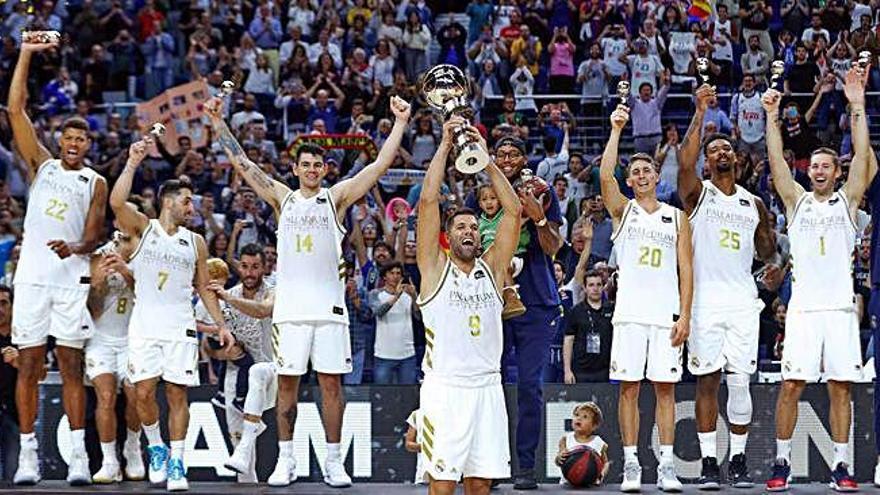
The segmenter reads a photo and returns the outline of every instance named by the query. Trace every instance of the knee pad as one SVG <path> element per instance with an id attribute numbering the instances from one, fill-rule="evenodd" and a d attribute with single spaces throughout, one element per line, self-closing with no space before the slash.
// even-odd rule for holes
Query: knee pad
<path id="1" fill-rule="evenodd" d="M 752 400 L 750 394 L 749 387 L 750 379 L 749 375 L 738 373 L 731 373 L 726 376 L 728 393 L 727 404 L 727 410 L 728 420 L 731 424 L 740 425 L 747 425 L 751 422 L 752 416 Z"/>

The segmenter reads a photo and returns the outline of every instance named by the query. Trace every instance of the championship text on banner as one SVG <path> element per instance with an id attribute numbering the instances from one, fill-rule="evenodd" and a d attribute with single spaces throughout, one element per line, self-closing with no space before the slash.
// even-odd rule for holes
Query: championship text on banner
<path id="1" fill-rule="evenodd" d="M 326 149 L 360 150 L 365 152 L 370 160 L 374 160 L 378 154 L 378 150 L 374 142 L 369 136 L 358 134 L 306 134 L 296 138 L 287 149 L 288 154 L 295 159 L 297 150 L 301 145 L 308 143 L 314 144 Z"/>
<path id="2" fill-rule="evenodd" d="M 137 104 L 136 112 L 141 130 L 146 135 L 154 123 L 163 123 L 166 128 L 166 134 L 163 139 L 163 143 L 170 154 L 174 155 L 179 153 L 178 139 L 181 135 L 191 137 L 193 150 L 207 145 L 208 134 L 206 127 L 207 121 L 203 117 L 202 104 L 211 95 L 206 82 L 200 80 L 177 86 L 169 89 L 149 101 Z"/>
<path id="3" fill-rule="evenodd" d="M 405 450 L 403 440 L 408 414 L 418 407 L 419 391 L 417 386 L 347 387 L 341 446 L 347 469 L 358 482 L 413 482 L 417 457 Z M 553 462 L 559 438 L 571 428 L 570 419 L 574 405 L 587 400 L 595 401 L 604 412 L 604 422 L 597 432 L 609 445 L 608 456 L 612 460 L 608 483 L 620 483 L 623 452 L 616 415 L 618 387 L 610 384 L 551 385 L 544 387 L 545 410 L 543 431 L 538 448 L 536 470 L 541 482 L 557 482 L 560 472 Z M 214 386 L 189 388 L 190 420 L 186 441 L 186 459 L 190 481 L 233 481 L 233 473 L 222 466 L 232 451 L 226 430 L 225 413 L 210 404 Z M 798 423 L 792 439 L 792 473 L 795 482 L 828 480 L 833 456 L 825 384 L 807 385 L 798 405 Z M 60 385 L 43 385 L 41 389 L 38 434 L 40 439 L 43 476 L 48 479 L 64 479 L 70 454 L 69 425 L 63 412 Z M 320 466 L 326 457 L 327 445 L 318 407 L 319 389 L 305 386 L 301 391 L 293 441 L 300 479 L 322 480 Z M 753 477 L 760 482 L 768 478 L 770 464 L 776 452 L 774 411 L 779 384 L 752 384 L 754 410 L 747 451 Z M 876 458 L 873 439 L 873 385 L 853 383 L 853 425 L 850 437 L 848 464 L 852 465 L 858 482 L 867 482 L 872 479 Z M 701 462 L 695 427 L 695 386 L 690 383 L 676 386 L 676 426 L 675 459 L 677 473 L 682 480 L 693 481 L 699 477 Z M 654 401 L 649 385 L 643 385 L 640 401 L 640 432 L 638 455 L 643 468 L 643 482 L 654 483 L 659 455 L 659 436 L 653 419 Z M 274 409 L 262 416 L 269 428 L 259 438 L 257 449 L 257 472 L 260 480 L 265 481 L 274 467 L 277 451 Z M 102 457 L 94 425 L 94 394 L 89 390 L 87 437 L 92 472 L 99 470 Z M 718 423 L 717 459 L 721 463 L 729 461 L 729 432 L 722 406 Z M 516 387 L 507 386 L 505 392 L 510 425 L 516 424 Z M 159 392 L 161 418 L 168 418 L 163 394 Z M 120 421 L 120 438 L 124 438 L 125 421 Z M 166 421 L 162 419 L 163 437 L 167 439 Z M 722 386 L 721 405 L 726 402 L 726 391 Z"/>

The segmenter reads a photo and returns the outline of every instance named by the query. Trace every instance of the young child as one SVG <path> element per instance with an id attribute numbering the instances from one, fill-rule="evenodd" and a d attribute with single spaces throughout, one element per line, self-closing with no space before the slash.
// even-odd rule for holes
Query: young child
<path id="1" fill-rule="evenodd" d="M 487 184 L 480 187 L 477 191 L 478 202 L 482 213 L 479 220 L 479 227 L 483 253 L 493 244 L 498 224 L 503 215 L 497 196 L 492 186 Z M 511 263 L 511 268 L 508 272 L 503 283 L 502 295 L 504 302 L 504 306 L 502 314 L 502 319 L 510 319 L 525 313 L 526 309 L 517 292 L 518 286 L 513 284 L 513 279 L 522 267 L 522 259 L 515 256 Z M 528 230 L 522 229 L 517 255 L 524 253 L 527 242 L 523 242 L 523 235 L 528 235 Z"/>
<path id="2" fill-rule="evenodd" d="M 596 486 L 601 484 L 608 470 L 609 466 L 607 455 L 607 444 L 599 435 L 593 434 L 601 424 L 603 416 L 602 411 L 596 403 L 591 401 L 579 404 L 574 409 L 572 415 L 572 432 L 568 432 L 560 438 L 556 460 L 557 466 L 562 466 L 573 448 L 580 446 L 588 446 L 597 452 L 602 459 L 604 467 L 600 476 L 596 481 Z M 559 483 L 566 484 L 566 479 L 562 478 Z"/>
<path id="3" fill-rule="evenodd" d="M 406 420 L 408 427 L 405 437 L 405 447 L 407 451 L 418 454 L 417 459 L 416 472 L 414 482 L 416 484 L 426 484 L 424 463 L 422 458 L 420 441 L 422 436 L 418 433 L 419 429 L 418 423 L 420 422 L 419 409 L 415 409 Z"/>
<path id="4" fill-rule="evenodd" d="M 248 375 L 250 367 L 254 364 L 254 360 L 239 343 L 234 344 L 244 353 L 232 362 L 238 367 L 236 386 L 236 393 L 232 403 L 233 407 L 242 412 L 248 388 Z M 219 258 L 211 258 L 207 260 L 209 279 L 225 286 L 229 278 L 229 270 L 227 264 Z M 218 390 L 211 402 L 218 407 L 226 407 L 224 390 L 227 362 L 221 359 L 217 370 Z M 202 327 L 215 325 L 203 303 L 200 299 L 195 307 L 197 330 L 204 332 Z M 219 341 L 213 333 L 207 335 L 205 341 L 209 348 L 216 351 L 222 348 Z M 221 306 L 225 317 L 228 309 L 222 302 Z"/>

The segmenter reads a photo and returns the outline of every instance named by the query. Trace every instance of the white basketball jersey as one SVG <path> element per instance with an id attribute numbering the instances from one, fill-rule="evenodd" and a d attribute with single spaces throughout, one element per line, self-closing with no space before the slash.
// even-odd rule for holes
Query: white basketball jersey
<path id="1" fill-rule="evenodd" d="M 714 186 L 711 181 L 705 179 L 697 206 L 689 217 L 692 232 L 694 280 L 694 307 L 716 308 L 753 306 L 757 295 L 757 289 L 751 271 L 755 250 L 754 237 L 759 221 L 759 216 L 754 196 L 738 185 L 733 195 L 728 196 Z"/>
<path id="2" fill-rule="evenodd" d="M 791 247 L 792 279 L 792 295 L 788 309 L 814 310 L 852 309 L 854 304 L 853 273 L 853 256 L 858 228 L 850 215 L 849 204 L 844 194 L 837 191 L 825 202 L 819 202 L 811 192 L 804 193 L 797 202 L 788 227 L 788 231 Z"/>
<path id="3" fill-rule="evenodd" d="M 62 260 L 46 245 L 51 240 L 63 240 L 69 243 L 79 242 L 82 238 L 98 174 L 93 169 L 65 170 L 59 159 L 49 159 L 40 166 L 32 183 L 25 217 L 22 249 L 14 280 L 14 284 L 25 283 L 88 290 L 88 284 L 80 280 L 89 275 L 89 257 L 84 255 L 74 255 Z"/>
<path id="4" fill-rule="evenodd" d="M 329 189 L 321 189 L 319 193 L 306 199 L 299 190 L 288 194 L 281 205 L 277 234 L 277 248 L 278 252 L 276 298 L 273 315 L 273 323 L 292 322 L 335 322 L 345 324 L 349 323 L 344 296 L 345 263 L 341 245 L 346 230 L 338 223 L 336 209 Z"/>
<path id="5" fill-rule="evenodd" d="M 427 297 L 420 296 L 417 301 L 420 306 L 425 327 L 426 349 L 422 366 L 427 378 L 433 376 L 445 381 L 459 382 L 466 386 L 479 386 L 482 380 L 488 382 L 499 374 L 503 345 L 503 338 L 501 314 L 503 303 L 490 269 L 482 259 L 477 259 L 474 267 L 468 275 L 448 260 L 438 285 Z"/>
<path id="6" fill-rule="evenodd" d="M 677 250 L 680 210 L 664 203 L 653 213 L 648 213 L 634 200 L 629 200 L 617 230 L 612 236 L 615 248 L 619 270 L 618 290 L 612 323 L 636 323 L 671 327 L 674 322 L 674 316 L 680 313 Z"/>
<path id="7" fill-rule="evenodd" d="M 91 339 L 116 345 L 123 344 L 127 341 L 129 324 L 134 304 L 134 293 L 122 276 L 114 272 L 107 277 L 108 291 L 104 301 L 101 314 L 94 320 L 95 331 Z M 112 242 L 105 245 L 98 250 L 97 254 L 105 254 L 115 252 L 114 245 Z"/>
<path id="8" fill-rule="evenodd" d="M 163 228 L 158 220 L 152 219 L 143 233 L 138 246 L 132 255 L 129 263 L 134 275 L 136 304 L 130 321 L 129 332 L 131 336 L 156 340 L 196 342 L 195 318 L 192 300 L 197 257 L 197 250 L 194 233 L 180 226 L 174 235 L 169 235 Z"/>

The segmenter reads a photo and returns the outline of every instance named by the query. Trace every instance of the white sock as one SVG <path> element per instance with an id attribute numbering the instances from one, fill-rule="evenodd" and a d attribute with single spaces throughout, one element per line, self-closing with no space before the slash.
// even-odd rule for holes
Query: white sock
<path id="1" fill-rule="evenodd" d="M 709 432 L 697 432 L 702 459 L 709 457 L 713 458 L 717 458 L 717 431 L 711 431 Z"/>
<path id="2" fill-rule="evenodd" d="M 76 430 L 70 430 L 70 436 L 72 448 L 73 451 L 85 451 L 85 429 L 78 429 Z"/>
<path id="3" fill-rule="evenodd" d="M 736 455 L 745 453 L 745 449 L 748 437 L 748 432 L 741 434 L 736 434 L 732 432 L 730 434 L 730 456 L 731 458 Z"/>
<path id="4" fill-rule="evenodd" d="M 243 423 L 243 428 L 241 442 L 247 445 L 252 446 L 256 440 L 259 427 L 259 423 L 247 421 L 246 419 Z"/>
<path id="5" fill-rule="evenodd" d="M 114 440 L 109 442 L 101 442 L 101 448 L 103 456 L 103 465 L 118 465 L 119 463 L 117 458 L 116 449 L 116 443 Z"/>
<path id="6" fill-rule="evenodd" d="M 340 457 L 340 443 L 327 443 L 327 459 L 338 460 Z"/>
<path id="7" fill-rule="evenodd" d="M 848 444 L 844 443 L 833 443 L 833 459 L 832 469 L 836 468 L 839 463 L 847 463 L 848 451 Z"/>
<path id="8" fill-rule="evenodd" d="M 279 451 L 279 457 L 293 457 L 293 444 L 292 439 L 288 441 L 278 441 Z"/>
<path id="9" fill-rule="evenodd" d="M 791 439 L 786 440 L 776 439 L 777 449 L 777 459 L 784 459 L 789 465 L 791 462 L 790 458 L 791 456 Z"/>
<path id="10" fill-rule="evenodd" d="M 185 440 L 173 440 L 170 442 L 171 448 L 171 457 L 176 458 L 183 459 L 184 453 L 184 448 Z"/>
<path id="11" fill-rule="evenodd" d="M 161 432 L 158 421 L 155 424 L 149 425 L 143 424 L 143 430 L 146 435 L 148 442 L 149 447 L 164 445 L 161 436 Z"/>
<path id="12" fill-rule="evenodd" d="M 38 442 L 34 431 L 30 433 L 20 433 L 20 446 L 26 448 L 30 448 L 37 449 Z"/>
<path id="13" fill-rule="evenodd" d="M 140 442 L 141 430 L 134 431 L 127 428 L 127 434 L 125 444 L 126 447 L 130 448 L 134 448 L 136 449 L 140 447 Z"/>
<path id="14" fill-rule="evenodd" d="M 634 462 L 638 463 L 637 450 L 637 446 L 623 446 L 624 455 L 624 459 L 625 463 L 628 462 Z"/>
<path id="15" fill-rule="evenodd" d="M 674 462 L 673 451 L 673 445 L 660 445 L 660 464 L 670 464 Z"/>

